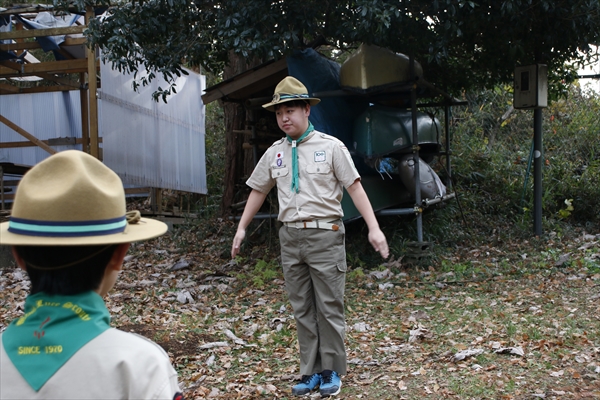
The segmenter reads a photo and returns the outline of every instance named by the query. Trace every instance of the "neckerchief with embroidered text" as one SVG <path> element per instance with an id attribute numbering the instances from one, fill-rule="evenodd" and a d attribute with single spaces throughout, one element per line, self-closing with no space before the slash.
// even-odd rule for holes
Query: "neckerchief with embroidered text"
<path id="1" fill-rule="evenodd" d="M 293 140 L 289 135 L 286 135 L 287 139 L 292 145 L 292 152 L 291 156 L 292 160 L 292 172 L 291 191 L 294 192 L 299 193 L 300 189 L 299 184 L 298 161 L 297 152 L 297 145 L 304 139 L 313 131 L 314 131 L 314 127 L 309 120 L 307 129 L 297 140 Z"/>
<path id="2" fill-rule="evenodd" d="M 39 390 L 79 349 L 110 327 L 110 315 L 100 295 L 92 291 L 74 295 L 65 296 L 57 295 L 48 295 L 42 292 L 26 297 L 24 315 L 11 323 L 2 335 L 2 344 L 12 363 L 23 377 L 35 391 Z"/>

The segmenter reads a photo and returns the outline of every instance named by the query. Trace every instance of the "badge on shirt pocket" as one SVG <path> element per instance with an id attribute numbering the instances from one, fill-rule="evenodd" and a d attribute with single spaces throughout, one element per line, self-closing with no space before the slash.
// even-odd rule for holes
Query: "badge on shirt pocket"
<path id="1" fill-rule="evenodd" d="M 325 162 L 326 160 L 326 152 L 324 151 L 315 151 L 314 154 L 314 161 L 317 162 Z"/>
<path id="2" fill-rule="evenodd" d="M 276 153 L 275 167 L 280 168 L 284 167 L 283 163 L 283 159 L 284 155 L 283 151 L 280 151 Z"/>

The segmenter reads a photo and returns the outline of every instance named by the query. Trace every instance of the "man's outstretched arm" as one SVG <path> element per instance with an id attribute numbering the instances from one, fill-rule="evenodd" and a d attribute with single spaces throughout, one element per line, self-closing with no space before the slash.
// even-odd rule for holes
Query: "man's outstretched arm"
<path id="1" fill-rule="evenodd" d="M 239 253 L 241 244 L 245 237 L 246 229 L 262 205 L 268 193 L 263 193 L 253 189 L 250 194 L 248 199 L 238 226 L 237 231 L 234 237 L 231 252 L 232 260 Z"/>
<path id="2" fill-rule="evenodd" d="M 347 188 L 348 193 L 352 199 L 354 204 L 364 219 L 369 229 L 368 239 L 376 251 L 385 259 L 389 256 L 389 248 L 385 236 L 380 228 L 372 207 L 367 195 L 358 178 L 352 185 Z"/>

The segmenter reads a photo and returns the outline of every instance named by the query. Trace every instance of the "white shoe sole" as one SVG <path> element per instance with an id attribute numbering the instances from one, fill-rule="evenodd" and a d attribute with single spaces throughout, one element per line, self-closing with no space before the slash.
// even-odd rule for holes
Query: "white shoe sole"
<path id="1" fill-rule="evenodd" d="M 333 393 L 329 394 L 325 394 L 321 393 L 321 397 L 328 397 L 335 396 L 339 394 L 341 390 L 341 387 L 342 385 L 340 380 L 340 384 L 337 391 Z"/>

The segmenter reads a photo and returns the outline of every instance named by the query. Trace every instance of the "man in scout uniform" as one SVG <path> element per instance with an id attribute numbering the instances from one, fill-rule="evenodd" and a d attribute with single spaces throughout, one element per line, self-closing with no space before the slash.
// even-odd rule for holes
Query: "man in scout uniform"
<path id="1" fill-rule="evenodd" d="M 272 145 L 261 158 L 247 182 L 252 189 L 233 241 L 231 256 L 235 257 L 245 236 L 245 230 L 263 203 L 269 191 L 277 185 L 279 208 L 279 220 L 284 223 L 279 232 L 283 270 L 287 290 L 296 321 L 300 351 L 300 371 L 303 380 L 292 388 L 292 395 L 304 395 L 318 387 L 322 397 L 339 394 L 341 387 L 340 375 L 346 374 L 344 295 L 346 265 L 345 238 L 341 200 L 345 187 L 369 228 L 368 239 L 375 249 L 386 259 L 389 251 L 385 236 L 380 229 L 368 198 L 360 182 L 360 177 L 344 144 L 334 137 L 315 130 L 309 119 L 311 106 L 318 104 L 321 100 L 309 96 L 306 87 L 297 79 L 288 76 L 277 85 L 272 101 L 262 107 L 275 112 L 278 125 L 287 136 Z"/>
<path id="2" fill-rule="evenodd" d="M 0 225 L 0 245 L 11 245 L 17 264 L 29 274 L 31 290 L 25 301 L 24 314 L 10 324 L 0 336 L 0 399 L 181 399 L 176 373 L 163 349 L 154 343 L 140 336 L 110 328 L 110 315 L 102 299 L 115 283 L 130 243 L 160 236 L 168 230 L 164 223 L 139 217 L 139 212 L 126 213 L 124 190 L 120 178 L 95 158 L 80 151 L 59 152 L 33 167 L 22 179 L 17 190 L 10 220 Z"/>

